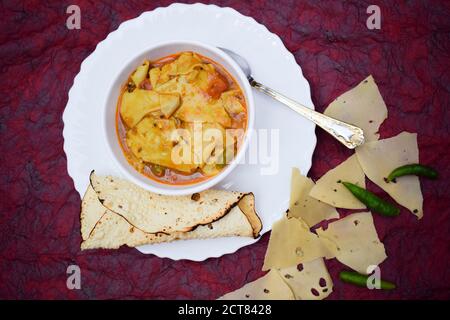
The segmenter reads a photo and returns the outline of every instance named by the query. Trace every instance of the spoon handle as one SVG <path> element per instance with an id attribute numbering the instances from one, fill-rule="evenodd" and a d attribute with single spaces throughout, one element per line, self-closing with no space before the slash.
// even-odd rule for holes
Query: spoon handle
<path id="1" fill-rule="evenodd" d="M 251 78 L 249 79 L 251 86 L 279 101 L 309 120 L 310 120 L 330 134 L 348 148 L 353 149 L 364 143 L 364 139 L 363 130 L 360 128 L 338 120 L 327 116 L 311 109 L 279 93 L 272 89 L 261 84 Z"/>

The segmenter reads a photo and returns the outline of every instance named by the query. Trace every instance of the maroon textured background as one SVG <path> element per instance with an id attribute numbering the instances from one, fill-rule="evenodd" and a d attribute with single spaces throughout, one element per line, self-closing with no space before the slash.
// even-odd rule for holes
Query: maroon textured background
<path id="1" fill-rule="evenodd" d="M 80 252 L 79 214 L 80 199 L 66 170 L 66 160 L 62 147 L 62 114 L 67 101 L 67 94 L 83 60 L 94 50 L 97 43 L 102 40 L 122 22 L 154 8 L 169 5 L 169 1 L 70 1 L 45 4 L 41 1 L 2 1 L 0 5 L 0 164 L 0 297 L 33 299 L 80 298 L 213 299 L 263 275 L 261 268 L 268 239 L 267 234 L 257 243 L 233 254 L 203 262 L 175 261 L 140 254 L 136 249 L 125 248 L 115 251 L 100 251 Z M 336 285 L 330 299 L 446 299 L 450 298 L 449 247 L 449 169 L 450 35 L 450 4 L 443 1 L 409 1 L 404 4 L 396 4 L 392 1 L 329 1 L 212 1 L 219 5 L 232 7 L 262 23 L 279 35 L 295 56 L 311 86 L 313 101 L 320 112 L 337 96 L 370 74 L 374 75 L 389 110 L 389 117 L 382 126 L 381 138 L 394 135 L 404 130 L 419 133 L 420 160 L 437 168 L 442 176 L 437 182 L 422 181 L 425 217 L 420 221 L 403 209 L 400 217 L 391 219 L 375 216 L 375 224 L 390 257 L 381 265 L 383 278 L 397 281 L 398 289 L 389 292 L 361 289 L 340 283 L 336 275 L 343 267 L 337 260 L 326 261 Z M 315 179 L 346 158 L 351 153 L 318 129 L 318 142 L 310 175 Z M 70 31 L 65 27 L 66 9 L 69 4 L 79 4 L 82 14 L 82 29 Z M 367 5 L 377 3 L 382 11 L 382 29 L 371 31 L 365 27 Z M 66 267 L 71 264 L 80 265 L 82 273 L 82 290 L 66 289 Z M 372 183 L 369 188 L 384 196 Z"/>

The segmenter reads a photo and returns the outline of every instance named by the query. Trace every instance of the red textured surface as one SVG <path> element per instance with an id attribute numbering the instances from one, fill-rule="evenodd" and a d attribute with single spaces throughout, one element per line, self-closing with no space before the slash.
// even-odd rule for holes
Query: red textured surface
<path id="1" fill-rule="evenodd" d="M 67 94 L 83 60 L 92 52 L 97 44 L 124 21 L 156 7 L 169 5 L 169 1 L 56 1 L 48 5 L 41 1 L 2 1 L 0 5 L 0 164 L 0 298 L 80 298 L 213 299 L 261 276 L 261 268 L 268 238 L 267 234 L 257 243 L 230 255 L 204 262 L 175 261 L 140 254 L 136 249 L 125 248 L 115 251 L 80 252 L 79 213 L 80 199 L 67 172 L 63 145 L 61 116 L 67 101 Z M 392 1 L 375 1 L 381 8 L 383 29 L 372 31 L 366 28 L 366 7 L 374 1 L 321 2 L 320 1 L 212 1 L 219 5 L 232 7 L 264 24 L 273 32 L 277 33 L 295 56 L 311 86 L 313 101 L 320 111 L 339 94 L 357 83 L 369 74 L 373 74 L 389 109 L 389 117 L 382 126 L 381 137 L 388 137 L 405 130 L 419 133 L 420 160 L 440 170 L 441 179 L 434 182 L 422 181 L 425 217 L 420 221 L 404 210 L 399 218 L 391 219 L 374 216 L 380 237 L 385 244 L 389 257 L 381 266 L 383 277 L 397 281 L 398 289 L 388 292 L 355 288 L 338 282 L 336 273 L 344 267 L 334 260 L 326 262 L 336 284 L 330 299 L 450 299 L 449 246 L 449 166 L 450 40 L 450 6 L 448 2 L 409 1 L 403 4 Z M 315 179 L 346 158 L 351 153 L 317 129 L 318 141 L 310 174 Z M 82 10 L 82 30 L 70 31 L 65 26 L 67 6 L 76 2 Z M 67 290 L 66 285 L 66 267 L 71 264 L 80 265 L 82 277 L 82 290 Z M 383 194 L 370 183 L 369 188 Z"/>

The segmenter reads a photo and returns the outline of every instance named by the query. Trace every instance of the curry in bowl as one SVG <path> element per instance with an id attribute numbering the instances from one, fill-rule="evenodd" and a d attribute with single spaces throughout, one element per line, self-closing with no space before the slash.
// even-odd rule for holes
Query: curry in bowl
<path id="1" fill-rule="evenodd" d="M 117 107 L 116 126 L 120 144 L 128 162 L 139 172 L 148 177 L 159 182 L 171 184 L 189 184 L 202 181 L 218 174 L 236 155 L 246 131 L 247 125 L 247 108 L 244 95 L 236 80 L 220 65 L 208 58 L 192 52 L 183 52 L 153 61 L 144 61 L 129 77 L 120 94 Z"/>

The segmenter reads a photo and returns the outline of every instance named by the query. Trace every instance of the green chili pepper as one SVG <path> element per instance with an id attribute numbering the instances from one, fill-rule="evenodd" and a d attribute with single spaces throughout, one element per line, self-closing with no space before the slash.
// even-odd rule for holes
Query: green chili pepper
<path id="1" fill-rule="evenodd" d="M 386 216 L 397 216 L 400 212 L 399 208 L 396 207 L 390 203 L 378 197 L 372 193 L 354 184 L 347 182 L 342 182 L 343 185 L 359 200 L 367 206 L 367 208 Z"/>
<path id="2" fill-rule="evenodd" d="M 346 271 L 342 271 L 339 275 L 340 279 L 344 282 L 356 285 L 362 287 L 367 287 L 367 281 L 369 277 L 369 275 L 363 275 L 356 272 Z M 386 290 L 391 290 L 396 288 L 395 284 L 384 280 L 380 280 L 380 288 Z"/>
<path id="3" fill-rule="evenodd" d="M 414 175 L 426 177 L 432 179 L 437 179 L 438 175 L 437 171 L 430 167 L 418 164 L 409 164 L 397 168 L 392 171 L 388 176 L 387 178 L 387 182 L 395 181 L 395 178 L 407 175 Z"/>

